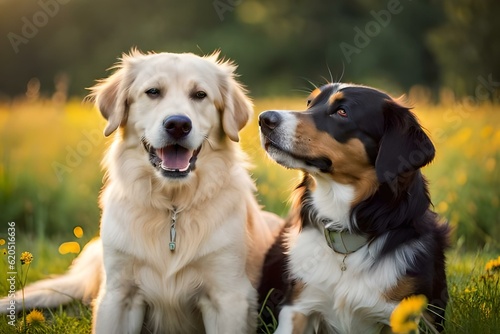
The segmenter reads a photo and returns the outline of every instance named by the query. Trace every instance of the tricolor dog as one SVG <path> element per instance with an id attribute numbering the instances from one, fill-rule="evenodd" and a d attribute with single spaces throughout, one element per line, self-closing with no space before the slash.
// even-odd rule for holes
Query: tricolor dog
<path id="1" fill-rule="evenodd" d="M 327 84 L 313 91 L 307 101 L 307 108 L 304 112 L 282 111 L 265 111 L 259 117 L 262 145 L 272 159 L 285 167 L 304 171 L 302 181 L 294 191 L 292 212 L 285 237 L 286 271 L 290 274 L 291 287 L 279 316 L 278 333 L 378 333 L 389 330 L 390 315 L 397 304 L 407 296 L 424 294 L 430 303 L 428 315 L 440 330 L 448 297 L 445 273 L 445 250 L 448 244 L 449 226 L 439 222 L 437 215 L 430 209 L 431 203 L 426 181 L 419 169 L 431 162 L 435 154 L 434 146 L 411 111 L 380 90 L 351 84 Z"/>

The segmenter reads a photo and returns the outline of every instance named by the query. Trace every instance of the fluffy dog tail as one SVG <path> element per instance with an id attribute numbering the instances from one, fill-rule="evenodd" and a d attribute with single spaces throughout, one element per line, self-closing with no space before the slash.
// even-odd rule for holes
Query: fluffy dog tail
<path id="1" fill-rule="evenodd" d="M 97 296 L 100 284 L 104 276 L 102 249 L 102 243 L 100 238 L 96 238 L 88 243 L 83 249 L 81 253 L 73 262 L 68 272 L 63 275 L 38 281 L 24 288 L 24 304 L 26 309 L 41 308 L 52 308 L 69 303 L 75 300 L 79 300 L 89 304 Z M 15 294 L 0 299 L 0 313 L 8 313 L 8 307 L 15 302 L 17 312 L 21 311 L 23 299 L 22 293 L 19 289 Z"/>

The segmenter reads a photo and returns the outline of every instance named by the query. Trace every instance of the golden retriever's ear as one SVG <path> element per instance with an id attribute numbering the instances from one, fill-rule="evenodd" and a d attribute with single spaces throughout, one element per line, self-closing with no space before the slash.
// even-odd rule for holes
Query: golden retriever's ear
<path id="1" fill-rule="evenodd" d="M 92 88 L 92 94 L 95 99 L 95 103 L 102 115 L 108 122 L 103 135 L 108 136 L 114 132 L 120 125 L 126 121 L 127 103 L 122 83 L 124 80 L 124 69 L 120 69 L 115 73 Z"/>
<path id="2" fill-rule="evenodd" d="M 247 95 L 247 91 L 235 78 L 235 72 L 236 66 L 230 62 L 224 61 L 218 62 L 218 66 L 222 69 L 225 74 L 220 86 L 222 98 L 222 105 L 218 107 L 222 113 L 222 126 L 225 133 L 232 141 L 238 142 L 239 138 L 238 133 L 247 123 L 253 113 L 253 103 Z M 217 54 L 210 57 L 216 58 Z"/>
<path id="3" fill-rule="evenodd" d="M 102 80 L 90 89 L 92 93 L 88 96 L 94 100 L 96 105 L 104 118 L 108 121 L 107 125 L 104 131 L 104 135 L 108 136 L 114 132 L 118 127 L 126 122 L 128 109 L 128 103 L 127 99 L 128 91 L 132 82 L 132 78 L 130 66 L 133 58 L 141 54 L 136 50 L 132 50 L 130 55 L 124 55 L 120 62 L 113 67 L 118 70 L 108 78 Z"/>

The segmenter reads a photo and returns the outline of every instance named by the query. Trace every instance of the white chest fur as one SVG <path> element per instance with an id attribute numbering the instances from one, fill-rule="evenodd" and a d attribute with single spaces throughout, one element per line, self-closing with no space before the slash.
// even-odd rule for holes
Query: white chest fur
<path id="1" fill-rule="evenodd" d="M 316 188 L 312 194 L 312 199 L 313 205 L 320 218 L 327 219 L 332 222 L 331 228 L 339 230 L 349 229 L 350 212 L 351 204 L 355 195 L 354 187 L 338 183 L 323 179 L 318 177 L 316 180 Z"/>
<path id="2" fill-rule="evenodd" d="M 294 300 L 291 306 L 286 306 L 280 319 L 280 330 L 286 331 L 287 323 L 292 326 L 290 316 L 295 312 L 299 312 L 309 317 L 313 321 L 319 314 L 332 333 L 379 333 L 388 321 L 395 304 L 387 302 L 384 292 L 396 285 L 404 270 L 397 264 L 397 258 L 390 257 L 383 259 L 376 259 L 385 240 L 384 236 L 364 246 L 355 252 L 346 256 L 335 252 L 329 247 L 322 232 L 315 228 L 305 228 L 295 239 L 291 240 L 290 259 L 291 273 L 305 285 L 297 300 Z M 350 186 L 319 180 L 312 195 L 313 205 L 320 219 L 327 219 L 333 222 L 332 228 L 340 230 L 350 229 L 350 219 L 351 203 L 354 196 L 354 188 Z M 347 269 L 342 272 L 341 267 L 345 264 Z"/>
<path id="3" fill-rule="evenodd" d="M 388 303 L 383 296 L 384 291 L 396 284 L 399 274 L 394 268 L 394 263 L 382 263 L 377 266 L 373 267 L 377 245 L 367 245 L 344 259 L 344 255 L 335 253 L 325 242 L 324 235 L 315 229 L 303 230 L 292 246 L 290 256 L 290 263 L 294 276 L 306 284 L 298 300 L 294 301 L 292 308 L 296 311 L 309 315 L 320 312 L 324 321 L 337 331 L 343 333 L 363 333 L 378 332 L 381 328 L 376 323 L 387 323 L 394 305 Z M 344 271 L 340 270 L 343 260 L 348 268 Z"/>

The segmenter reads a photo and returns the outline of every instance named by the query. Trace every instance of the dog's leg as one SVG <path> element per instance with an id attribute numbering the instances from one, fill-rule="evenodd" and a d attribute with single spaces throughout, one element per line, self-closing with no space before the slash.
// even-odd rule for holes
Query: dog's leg
<path id="1" fill-rule="evenodd" d="M 144 322 L 145 310 L 144 302 L 141 296 L 136 294 L 132 294 L 128 295 L 119 289 L 115 289 L 110 291 L 104 291 L 97 301 L 94 310 L 94 317 L 93 334 L 136 334 L 140 333 Z"/>
<path id="2" fill-rule="evenodd" d="M 199 306 L 202 313 L 206 334 L 223 334 L 244 333 L 252 334 L 256 332 L 257 317 L 256 308 L 256 299 L 257 295 L 255 290 L 251 285 L 249 280 L 246 277 L 236 284 L 228 286 L 220 286 L 216 289 L 210 291 L 199 300 Z"/>
<path id="3" fill-rule="evenodd" d="M 310 297 L 315 296 L 318 292 L 309 286 L 309 287 L 300 279 L 293 280 L 284 305 L 280 312 L 279 316 L 278 327 L 275 333 L 280 334 L 302 334 L 323 333 L 320 330 L 320 321 L 317 313 L 313 312 L 314 306 L 309 303 L 301 303 L 303 296 L 309 296 L 302 300 L 309 301 L 317 299 L 316 297 Z"/>
<path id="4" fill-rule="evenodd" d="M 93 334 L 137 334 L 141 332 L 144 321 L 146 307 L 142 296 L 138 292 L 134 281 L 132 261 L 127 257 L 108 248 L 108 255 L 105 251 L 104 265 L 105 263 L 106 276 L 94 308 L 94 313 Z M 114 256 L 105 257 L 111 254 Z"/>
<path id="5" fill-rule="evenodd" d="M 284 306 L 280 313 L 279 318 L 279 325 L 275 333 L 276 334 L 300 334 L 313 333 L 313 327 L 310 320 L 308 316 L 298 311 L 292 306 Z"/>

